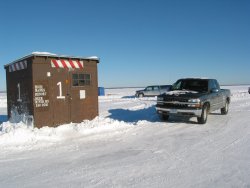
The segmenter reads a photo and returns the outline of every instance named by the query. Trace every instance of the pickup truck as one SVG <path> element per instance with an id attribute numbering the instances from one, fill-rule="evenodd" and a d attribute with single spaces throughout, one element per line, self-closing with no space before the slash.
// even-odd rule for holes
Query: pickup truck
<path id="1" fill-rule="evenodd" d="M 147 86 L 145 89 L 136 91 L 135 96 L 140 98 L 143 97 L 150 97 L 157 96 L 166 92 L 169 91 L 169 90 L 171 86 L 172 85 L 155 85 L 151 86 Z"/>
<path id="2" fill-rule="evenodd" d="M 168 120 L 170 115 L 177 115 L 184 116 L 197 117 L 198 123 L 201 124 L 205 124 L 207 121 L 207 117 L 210 112 L 220 109 L 222 115 L 228 114 L 231 92 L 230 94 L 230 90 L 225 89 L 221 89 L 216 79 L 198 78 L 184 78 L 186 79 L 181 79 L 174 83 L 170 89 L 170 91 L 157 97 L 156 111 L 160 116 L 164 120 Z"/>

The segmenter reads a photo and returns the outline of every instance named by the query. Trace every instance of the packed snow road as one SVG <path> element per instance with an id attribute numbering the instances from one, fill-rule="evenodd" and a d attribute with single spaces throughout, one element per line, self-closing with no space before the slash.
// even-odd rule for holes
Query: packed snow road
<path id="1" fill-rule="evenodd" d="M 228 115 L 220 115 L 219 111 L 209 114 L 207 124 L 203 125 L 197 124 L 196 118 L 172 118 L 167 122 L 162 122 L 157 115 L 154 108 L 157 98 L 148 98 L 138 99 L 133 97 L 135 89 L 106 90 L 106 96 L 99 98 L 100 116 L 92 121 L 86 121 L 80 124 L 72 124 L 64 125 L 54 128 L 31 129 L 20 123 L 13 125 L 8 122 L 1 125 L 0 140 L 1 153 L 0 158 L 0 187 L 186 187 L 250 187 L 250 168 L 250 96 L 246 91 L 247 86 L 235 86 L 230 88 L 232 93 L 232 100 L 230 106 L 230 111 Z M 1 101 L 0 104 L 7 104 Z"/>

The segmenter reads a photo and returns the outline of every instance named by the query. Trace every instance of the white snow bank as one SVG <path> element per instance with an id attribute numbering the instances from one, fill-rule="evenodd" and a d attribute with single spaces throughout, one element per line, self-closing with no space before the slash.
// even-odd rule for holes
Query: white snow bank
<path id="1" fill-rule="evenodd" d="M 33 128 L 29 127 L 23 123 L 15 123 L 5 122 L 0 125 L 0 149 L 9 149 L 14 147 L 19 148 L 32 148 L 33 146 L 37 147 L 50 146 L 48 145 L 59 143 L 64 140 L 77 138 L 82 137 L 85 139 L 91 135 L 91 139 L 96 138 L 96 139 L 109 136 L 109 134 L 113 135 L 116 134 L 123 133 L 129 130 L 134 125 L 131 123 L 126 123 L 122 121 L 115 120 L 108 118 L 104 118 L 98 117 L 91 121 L 87 120 L 83 122 L 78 124 L 74 123 L 62 125 L 55 128 L 49 127 L 44 127 L 39 129 L 37 128 Z"/>

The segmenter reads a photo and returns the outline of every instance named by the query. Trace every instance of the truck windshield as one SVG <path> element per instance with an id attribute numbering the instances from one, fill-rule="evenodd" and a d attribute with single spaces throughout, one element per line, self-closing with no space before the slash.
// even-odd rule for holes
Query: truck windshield
<path id="1" fill-rule="evenodd" d="M 190 91 L 203 92 L 207 92 L 208 90 L 208 80 L 196 79 L 185 79 L 181 80 L 178 80 L 174 85 L 173 83 L 172 90 L 185 90 Z"/>

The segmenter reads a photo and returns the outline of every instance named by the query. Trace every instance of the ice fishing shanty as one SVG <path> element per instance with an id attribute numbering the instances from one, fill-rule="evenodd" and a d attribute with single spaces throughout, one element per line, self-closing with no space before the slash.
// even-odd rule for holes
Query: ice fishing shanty
<path id="1" fill-rule="evenodd" d="M 89 58 L 59 55 L 47 53 L 36 52 L 14 61 L 4 66 L 6 71 L 8 118 L 12 116 L 14 110 L 20 115 L 32 118 L 33 123 L 35 127 L 49 126 L 54 127 L 58 125 L 72 122 L 79 123 L 86 119 L 90 120 L 94 118 L 98 115 L 98 84 L 97 65 L 100 60 L 96 57 L 89 57 Z"/>

